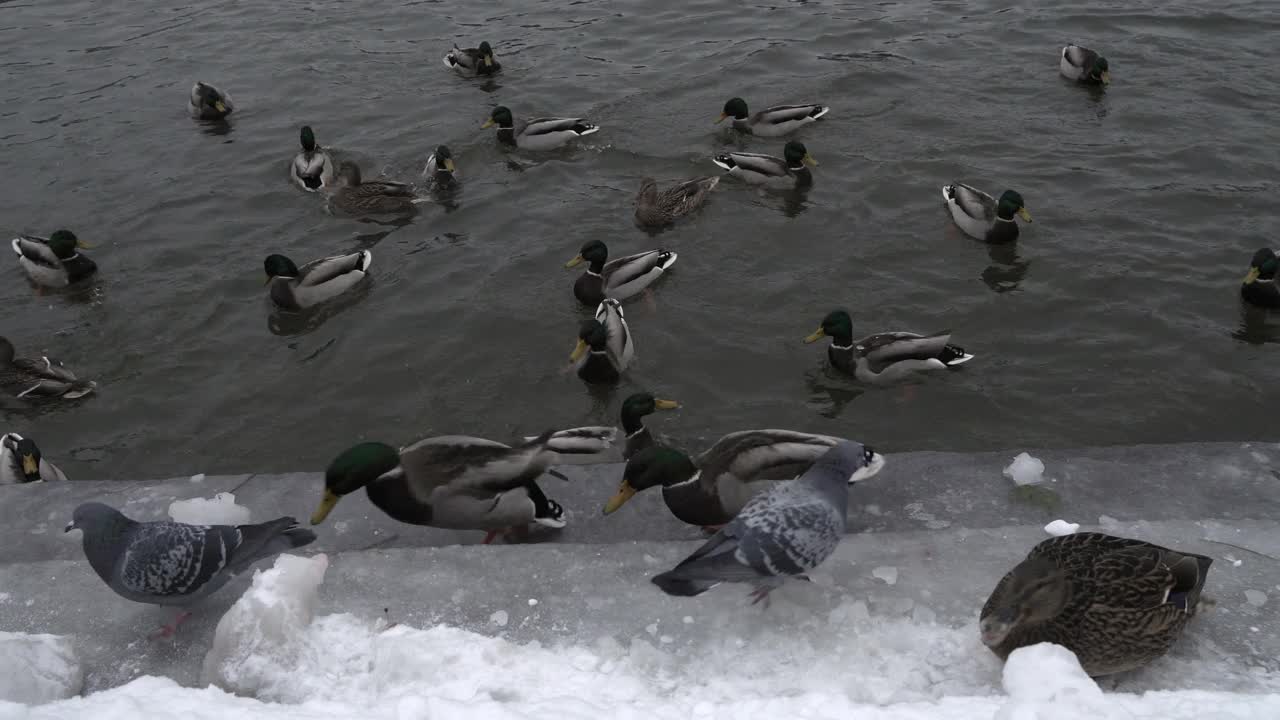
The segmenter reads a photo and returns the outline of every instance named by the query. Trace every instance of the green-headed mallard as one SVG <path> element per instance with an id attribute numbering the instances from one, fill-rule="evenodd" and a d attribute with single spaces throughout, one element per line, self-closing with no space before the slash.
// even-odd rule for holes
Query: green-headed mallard
<path id="1" fill-rule="evenodd" d="M 615 299 L 610 298 L 601 302 L 593 318 L 584 321 L 580 328 L 578 342 L 570 357 L 571 362 L 576 364 L 578 376 L 588 383 L 615 383 L 628 368 L 634 357 L 634 343 L 620 303 Z"/>
<path id="2" fill-rule="evenodd" d="M 726 102 L 716 124 L 732 116 L 732 127 L 739 131 L 765 137 L 775 137 L 785 135 L 817 120 L 829 112 L 829 107 L 818 104 L 786 105 L 770 107 L 754 114 L 749 113 L 747 104 L 742 98 L 734 97 Z"/>
<path id="3" fill-rule="evenodd" d="M 1083 84 L 1096 85 L 1108 85 L 1111 81 L 1107 60 L 1095 51 L 1072 44 L 1068 44 L 1062 49 L 1060 63 L 1060 73 L 1065 77 Z"/>
<path id="4" fill-rule="evenodd" d="M 189 98 L 189 112 L 193 117 L 203 120 L 215 120 L 222 119 L 234 111 L 234 106 L 229 95 L 210 84 L 198 81 L 192 87 Z"/>
<path id="5" fill-rule="evenodd" d="M 565 268 L 572 268 L 584 262 L 589 262 L 588 270 L 574 282 L 574 296 L 584 305 L 597 306 L 607 298 L 626 300 L 640 293 L 659 279 L 678 259 L 678 253 L 661 249 L 647 251 L 608 261 L 608 248 L 602 241 L 592 240 L 583 245 L 579 254 L 565 264 Z"/>
<path id="6" fill-rule="evenodd" d="M 598 132 L 599 127 L 581 118 L 562 118 L 558 117 L 540 118 L 516 122 L 510 110 L 504 106 L 497 106 L 481 128 L 498 127 L 497 136 L 500 143 L 530 150 L 548 150 L 560 147 L 574 140 Z"/>
<path id="7" fill-rule="evenodd" d="M 12 246 L 21 266 L 33 282 L 44 287 L 61 288 L 93 276 L 97 271 L 97 265 L 86 256 L 78 252 L 79 249 L 91 247 L 78 239 L 75 234 L 67 230 L 57 230 L 48 239 L 32 236 L 23 236 L 13 239 Z"/>
<path id="8" fill-rule="evenodd" d="M 1007 243 L 1017 239 L 1020 230 L 1013 218 L 1016 213 L 1026 222 L 1032 222 L 1031 213 L 1025 208 L 1022 196 L 1017 191 L 1005 190 L 998 202 L 990 195 L 969 185 L 955 183 L 942 188 L 944 199 L 957 226 L 971 237 L 990 243 Z"/>
<path id="9" fill-rule="evenodd" d="M 38 446 L 30 439 L 15 433 L 7 433 L 0 437 L 0 485 L 48 481 L 67 481 L 66 475 L 52 463 L 44 459 Z"/>
<path id="10" fill-rule="evenodd" d="M 694 460 L 677 450 L 659 444 L 642 450 L 628 460 L 620 488 L 604 507 L 604 514 L 612 514 L 638 492 L 661 486 L 665 504 L 677 518 L 687 523 L 707 527 L 721 525 L 732 519 L 751 497 L 780 481 L 789 480 L 802 473 L 832 447 L 841 442 L 841 438 L 784 430 L 767 429 L 735 432 L 724 436 Z M 874 476 L 883 467 L 883 457 L 866 447 L 867 462 L 849 482 L 854 482 Z"/>
<path id="11" fill-rule="evenodd" d="M 1275 252 L 1269 248 L 1262 248 L 1255 253 L 1250 263 L 1250 268 L 1241 286 L 1241 295 L 1244 300 L 1255 306 L 1271 309 L 1280 309 L 1280 288 L 1277 284 L 1277 271 L 1280 267 L 1280 260 Z"/>
<path id="12" fill-rule="evenodd" d="M 948 344 L 952 333 L 945 331 L 929 335 L 921 335 L 910 332 L 886 332 L 870 335 L 856 341 L 853 338 L 851 317 L 845 310 L 835 310 L 825 316 L 819 328 L 803 340 L 808 344 L 829 336 L 828 358 L 832 365 L 842 371 L 853 374 L 863 382 L 879 384 L 900 380 L 916 372 L 959 366 L 975 357 L 958 346 Z"/>
<path id="13" fill-rule="evenodd" d="M 443 59 L 444 65 L 452 69 L 460 75 L 467 77 L 488 76 L 498 73 L 501 69 L 501 65 L 498 61 L 489 43 L 485 41 L 480 43 L 478 48 L 460 48 L 455 44 L 452 50 Z"/>
<path id="14" fill-rule="evenodd" d="M 446 145 L 440 145 L 428 157 L 421 175 L 429 181 L 440 185 L 444 185 L 455 181 L 456 165 L 451 151 Z"/>
<path id="15" fill-rule="evenodd" d="M 1085 672 L 1094 677 L 1136 669 L 1164 655 L 1171 648 L 1188 620 L 1195 615 L 1211 559 L 1200 555 L 1175 551 L 1143 541 L 1087 532 L 1050 538 L 1036 545 L 1021 563 L 1002 578 L 980 612 L 981 641 L 1004 660 L 1014 649 L 1048 641 L 1073 651 Z"/>
<path id="16" fill-rule="evenodd" d="M 316 192 L 334 183 L 335 164 L 328 152 L 316 143 L 314 132 L 310 126 L 303 126 L 300 131 L 300 140 L 302 149 L 294 158 L 291 165 L 291 179 L 298 187 L 309 192 Z"/>
<path id="17" fill-rule="evenodd" d="M 270 255 L 263 261 L 269 287 L 269 296 L 275 305 L 286 310 L 302 310 L 335 298 L 352 289 L 366 277 L 373 258 L 370 251 L 365 250 L 354 253 L 322 258 L 309 262 L 300 269 L 287 257 L 277 254 Z"/>
<path id="18" fill-rule="evenodd" d="M 755 153 L 733 152 L 716 155 L 712 161 L 732 175 L 738 177 L 751 184 L 766 184 L 787 186 L 804 187 L 811 185 L 814 180 L 808 166 L 817 166 L 817 162 L 808 152 L 804 144 L 797 141 L 789 141 L 784 147 L 784 158 Z"/>
<path id="19" fill-rule="evenodd" d="M 363 181 L 358 164 L 344 160 L 339 166 L 337 175 L 329 201 L 332 208 L 353 215 L 376 214 L 405 214 L 414 212 L 418 204 L 426 201 L 415 197 L 413 189 L 409 184 L 387 180 Z"/>
<path id="20" fill-rule="evenodd" d="M 635 201 L 635 219 L 638 225 L 645 227 L 659 227 L 673 223 L 678 219 L 694 212 L 704 205 L 710 192 L 719 183 L 719 177 L 704 176 L 683 181 L 663 190 L 659 191 L 656 180 L 647 177 L 642 180 L 641 187 Z"/>
<path id="21" fill-rule="evenodd" d="M 323 500 L 311 519 L 313 525 L 323 522 L 342 497 L 364 487 L 370 501 L 395 521 L 442 528 L 482 530 L 495 532 L 534 523 L 554 528 L 565 526 L 562 506 L 546 497 L 535 481 L 555 463 L 589 460 L 612 449 L 616 432 L 614 428 L 602 427 L 549 432 L 515 447 L 487 439 L 464 436 L 431 437 L 399 449 L 375 441 L 358 444 L 340 454 L 326 470 Z"/>
<path id="22" fill-rule="evenodd" d="M 43 356 L 38 360 L 16 357 L 15 348 L 7 338 L 0 337 L 0 382 L 9 393 L 17 397 L 59 397 L 74 399 L 90 394 L 96 386 L 95 382 L 79 380 L 75 374 L 58 360 Z"/>
<path id="23" fill-rule="evenodd" d="M 644 424 L 643 417 L 659 410 L 667 410 L 679 408 L 679 404 L 673 400 L 660 399 L 647 392 L 631 394 L 623 401 L 620 414 L 622 427 L 626 439 L 623 457 L 629 459 L 637 453 L 655 444 L 652 434 Z"/>

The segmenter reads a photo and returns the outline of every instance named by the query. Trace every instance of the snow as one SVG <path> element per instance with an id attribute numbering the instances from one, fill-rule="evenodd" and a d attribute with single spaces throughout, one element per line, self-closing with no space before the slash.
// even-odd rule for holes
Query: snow
<path id="1" fill-rule="evenodd" d="M 1045 532 L 1054 536 L 1062 536 L 1072 534 L 1078 531 L 1080 526 L 1078 523 L 1071 523 L 1061 519 L 1057 519 L 1047 524 L 1044 528 Z"/>
<path id="2" fill-rule="evenodd" d="M 1016 485 L 1021 486 L 1042 483 L 1045 467 L 1043 462 L 1027 453 L 1023 452 L 1016 456 L 1010 464 L 1004 468 L 1003 473 L 1006 477 L 1010 477 Z"/>
<path id="3" fill-rule="evenodd" d="M 898 577 L 898 568 L 891 566 L 879 566 L 872 570 L 872 575 L 889 585 L 896 585 Z"/>
<path id="4" fill-rule="evenodd" d="M 236 525 L 247 524 L 252 520 L 249 508 L 235 504 L 235 495 L 229 492 L 217 493 L 212 499 L 196 498 L 188 500 L 178 500 L 171 503 L 168 509 L 169 516 L 176 522 L 197 525 Z"/>
<path id="5" fill-rule="evenodd" d="M 81 691 L 84 680 L 83 669 L 70 639 L 55 635 L 0 632 L 0 697 L 0 701 L 31 704 L 45 703 L 78 695 Z M 0 702 L 0 717 L 3 717 L 3 702 Z"/>
<path id="6" fill-rule="evenodd" d="M 1249 589 L 1244 592 L 1248 603 L 1256 607 L 1261 607 L 1267 603 L 1268 597 L 1266 593 L 1253 589 Z"/>

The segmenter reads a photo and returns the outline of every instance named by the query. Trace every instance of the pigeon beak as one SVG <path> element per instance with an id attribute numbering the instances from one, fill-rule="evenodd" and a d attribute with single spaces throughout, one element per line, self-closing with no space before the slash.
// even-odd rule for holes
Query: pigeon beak
<path id="1" fill-rule="evenodd" d="M 803 339 L 806 344 L 815 342 L 826 336 L 825 330 L 821 327 Z"/>
<path id="2" fill-rule="evenodd" d="M 317 525 L 323 522 L 328 515 L 338 503 L 341 497 L 330 490 L 326 488 L 321 503 L 311 517 L 311 525 Z"/>
<path id="3" fill-rule="evenodd" d="M 64 529 L 64 533 L 69 532 L 72 530 L 77 529 L 77 527 L 74 520 L 66 525 Z"/>
<path id="4" fill-rule="evenodd" d="M 578 362 L 586 354 L 589 348 L 588 344 L 584 340 L 579 339 L 577 344 L 570 356 L 571 362 Z"/>
<path id="5" fill-rule="evenodd" d="M 615 494 L 609 500 L 606 504 L 603 511 L 605 515 L 611 514 L 617 510 L 635 495 L 637 491 L 630 486 L 628 482 L 624 480 Z"/>
<path id="6" fill-rule="evenodd" d="M 1260 275 L 1260 269 L 1256 267 L 1252 267 L 1248 272 L 1243 281 L 1245 285 L 1251 284 L 1257 280 Z"/>

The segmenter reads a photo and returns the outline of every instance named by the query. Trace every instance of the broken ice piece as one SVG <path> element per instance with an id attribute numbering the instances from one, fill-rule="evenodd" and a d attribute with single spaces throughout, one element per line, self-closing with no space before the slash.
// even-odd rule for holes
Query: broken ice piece
<path id="1" fill-rule="evenodd" d="M 895 585 L 898 578 L 898 568 L 891 566 L 881 566 L 876 568 L 872 571 L 872 575 L 890 585 Z"/>
<path id="2" fill-rule="evenodd" d="M 1042 482 L 1045 468 L 1044 462 L 1024 452 L 1015 457 L 1009 466 L 1004 468 L 1003 474 L 1011 479 L 1019 486 L 1035 484 Z"/>
<path id="3" fill-rule="evenodd" d="M 1246 599 L 1250 604 L 1256 607 L 1261 607 L 1267 603 L 1269 597 L 1263 592 L 1252 589 L 1248 589 L 1244 591 Z"/>
<path id="4" fill-rule="evenodd" d="M 1242 564 L 1242 560 L 1236 559 L 1232 554 L 1224 555 L 1224 560 L 1231 563 L 1233 567 L 1240 567 Z"/>
<path id="5" fill-rule="evenodd" d="M 500 627 L 504 627 L 508 624 L 509 618 L 507 611 L 503 610 L 499 610 L 490 615 L 490 621 Z"/>
<path id="6" fill-rule="evenodd" d="M 176 500 L 169 505 L 168 514 L 175 522 L 197 525 L 243 525 L 251 523 L 251 513 L 249 508 L 235 504 L 235 494 L 227 492 L 218 493 L 212 498 L 194 498 L 187 500 Z"/>
<path id="7" fill-rule="evenodd" d="M 1071 523 L 1061 519 L 1057 519 L 1044 526 L 1045 532 L 1053 536 L 1063 536 L 1075 533 L 1080 528 L 1079 523 Z"/>

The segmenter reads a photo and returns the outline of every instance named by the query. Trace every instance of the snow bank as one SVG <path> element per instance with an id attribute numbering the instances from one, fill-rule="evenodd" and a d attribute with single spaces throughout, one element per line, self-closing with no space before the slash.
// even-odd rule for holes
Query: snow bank
<path id="1" fill-rule="evenodd" d="M 196 525 L 238 525 L 251 523 L 251 513 L 249 508 L 235 504 L 235 495 L 229 492 L 219 493 L 210 499 L 200 498 L 174 501 L 169 505 L 168 512 L 173 521 Z"/>
<path id="2" fill-rule="evenodd" d="M 84 679 L 83 670 L 70 639 L 55 635 L 0 632 L 0 701 L 35 704 L 73 697 L 81 692 Z M 0 702 L 0 714 L 4 710 Z"/>
<path id="3" fill-rule="evenodd" d="M 1044 462 L 1024 452 L 1014 458 L 1010 465 L 1006 466 L 1003 471 L 1004 476 L 1011 478 L 1017 486 L 1036 484 L 1042 482 L 1045 468 Z"/>

